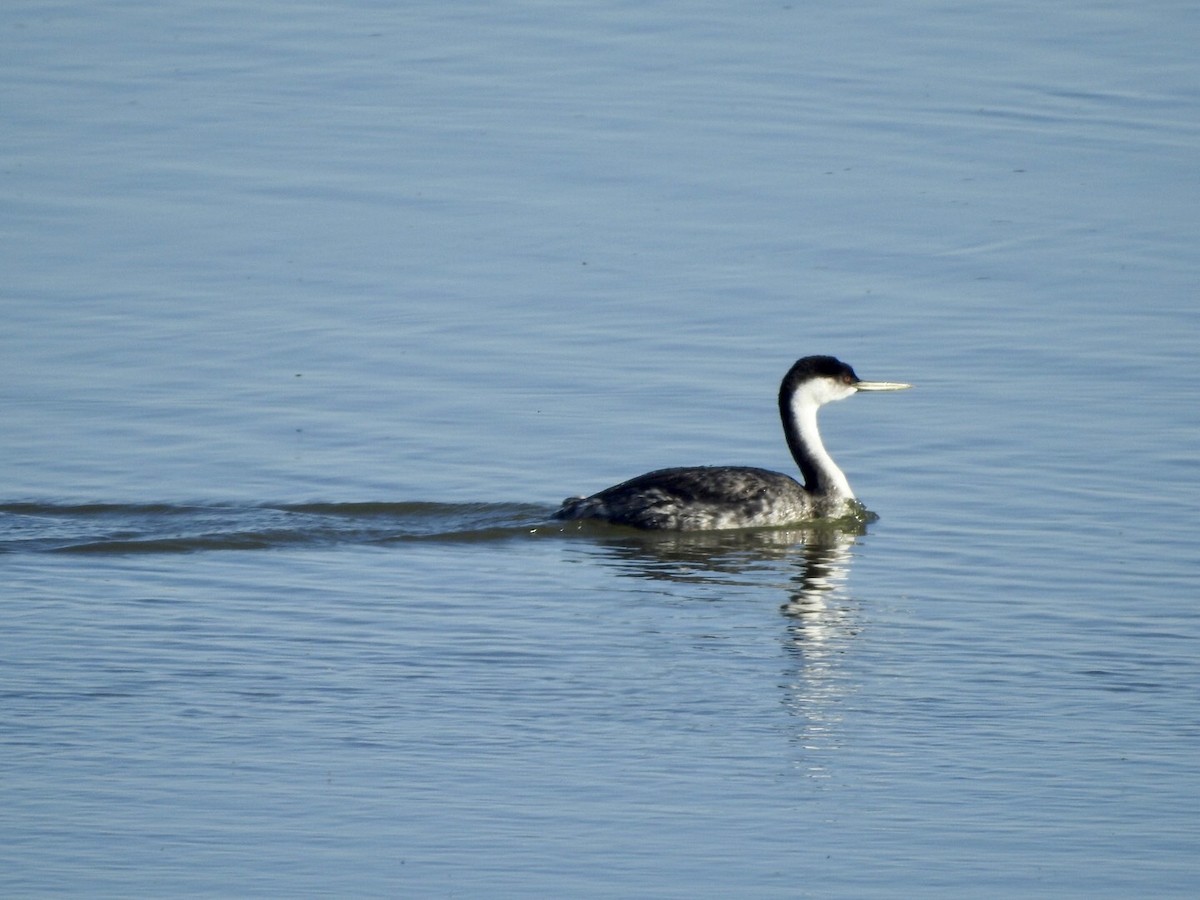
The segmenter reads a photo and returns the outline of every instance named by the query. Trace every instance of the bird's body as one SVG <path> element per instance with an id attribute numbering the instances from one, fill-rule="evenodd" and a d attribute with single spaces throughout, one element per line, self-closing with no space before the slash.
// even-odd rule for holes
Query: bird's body
<path id="1" fill-rule="evenodd" d="M 906 384 L 861 381 L 849 366 L 832 357 L 816 356 L 799 359 L 783 379 L 778 399 L 786 440 L 805 480 L 803 484 L 788 475 L 760 468 L 715 466 L 668 468 L 650 472 L 586 497 L 567 498 L 555 516 L 560 519 L 594 519 L 653 530 L 707 530 L 785 525 L 811 519 L 844 515 L 855 498 L 843 473 L 824 449 L 817 427 L 816 412 L 821 405 L 861 391 L 899 390 L 910 386 Z"/>
<path id="2" fill-rule="evenodd" d="M 831 513 L 836 503 L 819 503 L 792 477 L 765 469 L 749 467 L 708 466 L 667 468 L 650 472 L 585 498 L 568 498 L 556 515 L 563 519 L 589 518 L 654 530 L 706 530 L 777 525 Z M 825 507 L 825 513 L 815 512 L 818 505 Z"/>

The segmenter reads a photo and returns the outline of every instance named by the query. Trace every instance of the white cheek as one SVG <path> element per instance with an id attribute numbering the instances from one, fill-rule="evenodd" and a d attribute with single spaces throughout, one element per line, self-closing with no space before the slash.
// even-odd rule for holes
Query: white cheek
<path id="1" fill-rule="evenodd" d="M 855 393 L 854 387 L 835 380 L 822 378 L 813 381 L 803 387 L 797 399 L 804 403 L 816 406 L 843 399 Z"/>

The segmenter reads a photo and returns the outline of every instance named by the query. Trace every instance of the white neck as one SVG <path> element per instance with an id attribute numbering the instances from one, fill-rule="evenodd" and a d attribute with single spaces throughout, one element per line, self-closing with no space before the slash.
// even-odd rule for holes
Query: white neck
<path id="1" fill-rule="evenodd" d="M 818 430 L 817 411 L 823 403 L 849 396 L 853 391 L 833 387 L 823 382 L 818 381 L 797 391 L 790 403 L 797 441 L 790 438 L 788 442 L 806 479 L 806 487 L 816 494 L 854 499 L 854 494 L 845 476 L 825 449 Z"/>

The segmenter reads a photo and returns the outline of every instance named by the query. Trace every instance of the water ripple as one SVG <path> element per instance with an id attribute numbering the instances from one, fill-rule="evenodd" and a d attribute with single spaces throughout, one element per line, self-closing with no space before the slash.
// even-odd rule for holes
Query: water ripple
<path id="1" fill-rule="evenodd" d="M 540 505 L 511 503 L 356 502 L 265 505 L 89 504 L 29 503 L 0 503 L 0 552 L 55 552 L 117 554 L 140 553 L 181 553 L 208 550 L 247 550 L 354 543 L 367 544 L 423 540 L 497 540 L 529 534 L 548 521 L 551 509 Z"/>

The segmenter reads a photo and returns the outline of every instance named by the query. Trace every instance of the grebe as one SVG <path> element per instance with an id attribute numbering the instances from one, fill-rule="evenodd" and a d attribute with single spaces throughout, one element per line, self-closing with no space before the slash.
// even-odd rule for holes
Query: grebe
<path id="1" fill-rule="evenodd" d="M 803 486 L 790 476 L 760 468 L 714 466 L 665 468 L 647 473 L 587 497 L 568 497 L 554 516 L 560 520 L 594 519 L 646 529 L 669 530 L 702 530 L 786 525 L 807 519 L 844 515 L 855 497 L 846 478 L 824 448 L 817 426 L 817 410 L 823 405 L 861 391 L 898 391 L 912 386 L 904 383 L 862 381 L 850 366 L 831 356 L 810 356 L 799 359 L 784 376 L 779 393 L 779 407 L 787 444 L 804 478 Z"/>

